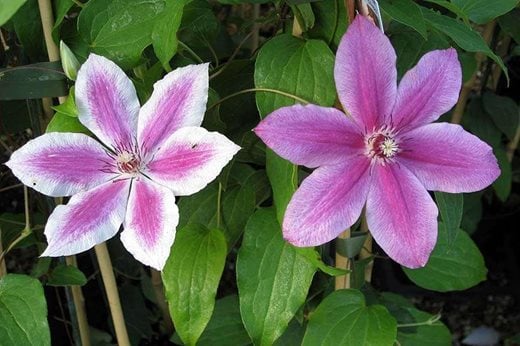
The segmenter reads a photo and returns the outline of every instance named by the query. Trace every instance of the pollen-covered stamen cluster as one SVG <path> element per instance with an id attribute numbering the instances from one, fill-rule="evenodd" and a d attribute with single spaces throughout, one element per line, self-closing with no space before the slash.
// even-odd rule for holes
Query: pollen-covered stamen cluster
<path id="1" fill-rule="evenodd" d="M 399 151 L 399 145 L 396 139 L 394 130 L 383 128 L 369 135 L 365 138 L 366 154 L 369 158 L 374 159 L 383 163 L 393 158 Z"/>
<path id="2" fill-rule="evenodd" d="M 141 162 L 140 155 L 130 151 L 123 150 L 117 154 L 116 160 L 118 169 L 121 173 L 134 174 L 138 173 L 140 168 Z"/>

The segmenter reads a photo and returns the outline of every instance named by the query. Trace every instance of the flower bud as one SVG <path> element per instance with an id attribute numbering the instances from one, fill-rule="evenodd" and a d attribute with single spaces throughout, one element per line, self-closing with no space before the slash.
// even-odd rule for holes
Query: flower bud
<path id="1" fill-rule="evenodd" d="M 60 41 L 60 51 L 62 67 L 65 74 L 69 79 L 74 80 L 76 79 L 77 74 L 80 64 L 78 60 L 68 46 L 62 41 Z"/>

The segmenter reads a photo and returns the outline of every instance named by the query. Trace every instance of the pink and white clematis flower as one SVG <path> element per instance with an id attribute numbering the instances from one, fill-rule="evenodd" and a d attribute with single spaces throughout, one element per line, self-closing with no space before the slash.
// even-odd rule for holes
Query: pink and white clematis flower
<path id="1" fill-rule="evenodd" d="M 49 196 L 72 196 L 68 204 L 58 206 L 50 216 L 45 228 L 48 245 L 42 256 L 61 256 L 79 253 L 114 236 L 123 224 L 121 239 L 127 249 L 136 259 L 161 271 L 169 255 L 179 217 L 174 197 L 196 193 L 214 179 L 240 148 L 220 133 L 208 131 L 200 127 L 205 112 L 208 92 L 208 64 L 184 66 L 168 74 L 155 84 L 152 96 L 141 108 L 132 82 L 117 65 L 103 57 L 91 54 L 78 73 L 75 92 L 80 121 L 106 146 L 83 134 L 71 133 L 49 133 L 32 140 L 11 155 L 10 161 L 6 163 L 23 183 Z"/>
<path id="2" fill-rule="evenodd" d="M 423 56 L 415 67 L 406 73 L 397 87 L 396 54 L 387 37 L 364 17 L 358 15 L 339 44 L 335 65 L 335 80 L 340 101 L 351 117 L 333 108 L 297 105 L 278 109 L 261 122 L 255 130 L 256 134 L 279 155 L 296 164 L 317 169 L 303 182 L 290 201 L 284 216 L 283 229 L 285 239 L 297 246 L 316 246 L 332 240 L 357 220 L 365 205 L 368 226 L 375 240 L 390 257 L 404 266 L 412 268 L 424 266 L 436 242 L 438 210 L 427 189 L 454 193 L 478 191 L 491 184 L 501 174 L 491 148 L 458 125 L 443 123 L 432 123 L 456 103 L 461 86 L 461 69 L 455 49 L 432 51 Z"/>

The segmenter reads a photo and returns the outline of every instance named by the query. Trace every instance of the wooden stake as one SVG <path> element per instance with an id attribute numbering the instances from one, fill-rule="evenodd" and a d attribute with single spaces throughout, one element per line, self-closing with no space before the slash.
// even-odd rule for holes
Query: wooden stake
<path id="1" fill-rule="evenodd" d="M 116 282 L 109 253 L 105 242 L 104 242 L 95 246 L 95 250 L 99 265 L 111 313 L 117 340 L 117 344 L 120 346 L 129 346 L 130 344 L 123 313 Z"/>

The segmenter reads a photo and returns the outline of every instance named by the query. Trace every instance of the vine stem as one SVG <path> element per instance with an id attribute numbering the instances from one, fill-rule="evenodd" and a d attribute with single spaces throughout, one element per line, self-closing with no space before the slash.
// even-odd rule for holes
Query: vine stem
<path id="1" fill-rule="evenodd" d="M 350 288 L 350 273 L 340 276 L 335 276 L 335 290 L 346 289 Z M 350 270 L 350 263 L 351 265 L 349 258 L 342 255 L 336 250 L 335 259 L 335 268 Z M 338 243 L 344 239 L 350 238 L 351 234 L 350 228 L 349 228 L 340 234 L 336 240 L 337 247 L 338 247 Z"/>
<path id="2" fill-rule="evenodd" d="M 105 288 L 115 330 L 117 341 L 118 346 L 130 346 L 130 343 L 121 304 L 110 256 L 105 242 L 95 245 L 95 251 L 98 261 L 100 270 Z"/>
<path id="3" fill-rule="evenodd" d="M 165 325 L 165 328 L 168 335 L 173 334 L 174 328 L 172 320 L 169 311 L 164 291 L 164 287 L 161 276 L 160 272 L 152 268 L 150 271 L 151 275 L 151 280 L 158 306 L 161 311 Z"/>
<path id="4" fill-rule="evenodd" d="M 47 50 L 49 61 L 60 61 L 60 51 L 52 37 L 52 32 L 54 25 L 54 16 L 52 10 L 52 5 L 50 0 L 38 0 L 38 3 L 45 42 Z M 79 332 L 80 339 L 83 346 L 90 346 L 90 339 L 88 322 L 84 302 L 84 297 L 80 286 L 72 286 L 71 290 Z M 48 120 L 52 115 L 52 98 L 42 99 L 42 105 Z M 76 260 L 75 256 L 70 256 L 65 258 L 67 264 L 77 266 Z M 58 100 L 60 104 L 65 102 L 67 97 L 62 95 Z"/>
<path id="5" fill-rule="evenodd" d="M 373 238 L 369 231 L 365 212 L 363 212 L 361 221 L 361 225 L 360 227 L 362 231 L 367 233 L 367 237 L 359 254 L 359 257 L 361 260 L 372 256 Z M 371 282 L 372 275 L 374 262 L 372 261 L 366 265 L 365 270 L 365 281 L 369 283 Z"/>
<path id="6" fill-rule="evenodd" d="M 274 89 L 264 88 L 252 88 L 248 89 L 245 89 L 231 94 L 224 97 L 207 108 L 207 112 L 208 111 L 219 105 L 225 101 L 234 97 L 238 96 L 242 94 L 253 92 L 269 92 L 285 96 L 293 99 L 303 104 L 309 104 L 310 102 L 299 97 L 295 95 L 278 90 Z"/>

